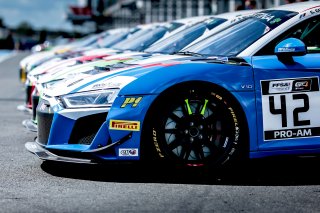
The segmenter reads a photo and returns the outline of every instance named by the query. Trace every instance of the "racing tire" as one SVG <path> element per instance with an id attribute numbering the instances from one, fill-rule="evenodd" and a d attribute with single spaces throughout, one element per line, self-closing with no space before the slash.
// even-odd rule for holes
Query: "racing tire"
<path id="1" fill-rule="evenodd" d="M 182 87 L 172 90 L 163 94 L 156 100 L 148 117 L 148 121 L 145 127 L 146 141 L 152 141 L 152 145 L 148 145 L 153 147 L 153 155 L 159 160 L 172 162 L 173 161 L 179 165 L 220 167 L 230 160 L 240 156 L 239 153 L 245 150 L 240 148 L 240 140 L 244 140 L 243 121 L 244 119 L 237 103 L 231 95 L 224 91 L 217 89 L 213 89 L 206 86 L 192 85 Z"/>

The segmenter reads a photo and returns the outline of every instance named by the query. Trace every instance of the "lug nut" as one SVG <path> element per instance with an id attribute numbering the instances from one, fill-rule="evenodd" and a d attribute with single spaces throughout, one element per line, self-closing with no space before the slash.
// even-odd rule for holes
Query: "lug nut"
<path id="1" fill-rule="evenodd" d="M 201 126 L 200 124 L 199 129 L 202 130 L 203 128 L 202 124 Z"/>
<path id="2" fill-rule="evenodd" d="M 200 135 L 198 137 L 200 140 L 204 138 L 202 137 L 204 136 Z"/>
<path id="3" fill-rule="evenodd" d="M 187 130 L 185 130 L 184 133 L 187 134 L 190 132 Z"/>
<path id="4" fill-rule="evenodd" d="M 190 142 L 193 142 L 194 140 L 195 139 L 191 137 L 190 140 Z"/>
<path id="5" fill-rule="evenodd" d="M 192 122 L 190 122 L 190 126 L 194 126 L 194 123 Z"/>

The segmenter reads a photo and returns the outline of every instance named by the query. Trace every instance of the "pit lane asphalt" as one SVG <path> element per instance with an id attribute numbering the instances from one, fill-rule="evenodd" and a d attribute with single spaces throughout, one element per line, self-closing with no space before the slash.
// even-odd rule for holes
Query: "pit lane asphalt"
<path id="1" fill-rule="evenodd" d="M 116 165 L 93 167 L 64 164 L 49 164 L 43 163 L 33 155 L 27 152 L 24 147 L 25 141 L 32 141 L 36 135 L 25 130 L 21 124 L 22 120 L 31 116 L 16 110 L 16 106 L 23 103 L 23 89 L 18 80 L 18 63 L 27 53 L 19 53 L 14 58 L 8 59 L 0 64 L 0 190 L 0 212 L 160 212 L 316 212 L 320 212 L 320 178 L 319 171 L 320 160 L 316 158 L 273 159 L 250 161 L 246 167 L 232 168 L 217 174 L 210 174 L 198 168 L 167 168 L 159 165 L 151 167 L 138 165 Z"/>

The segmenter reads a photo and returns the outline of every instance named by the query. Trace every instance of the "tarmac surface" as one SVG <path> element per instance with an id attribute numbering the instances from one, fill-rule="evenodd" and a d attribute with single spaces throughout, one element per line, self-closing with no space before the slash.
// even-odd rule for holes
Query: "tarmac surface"
<path id="1" fill-rule="evenodd" d="M 269 212 L 320 212 L 320 161 L 318 157 L 293 158 L 278 158 L 248 161 L 246 166 L 226 169 L 217 173 L 207 171 L 200 168 L 180 168 L 157 165 L 150 166 L 138 164 L 134 164 L 95 166 L 88 166 L 56 163 L 52 164 L 44 163 L 35 156 L 24 149 L 25 142 L 33 140 L 37 134 L 27 131 L 21 124 L 22 120 L 29 118 L 31 115 L 17 110 L 17 106 L 24 102 L 24 93 L 22 84 L 18 80 L 18 63 L 27 53 L 18 53 L 12 58 L 7 59 L 0 64 L 0 148 L 0 212 Z"/>

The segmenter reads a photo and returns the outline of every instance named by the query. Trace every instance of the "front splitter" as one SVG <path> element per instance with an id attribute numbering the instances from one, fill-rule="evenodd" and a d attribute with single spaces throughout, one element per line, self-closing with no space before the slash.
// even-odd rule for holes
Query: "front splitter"
<path id="1" fill-rule="evenodd" d="M 34 154 L 39 158 L 42 160 L 54 161 L 71 163 L 88 164 L 98 164 L 89 159 L 84 159 L 67 157 L 59 156 L 52 153 L 44 148 L 36 142 L 28 142 L 26 143 L 25 144 L 25 148 L 30 152 Z"/>

